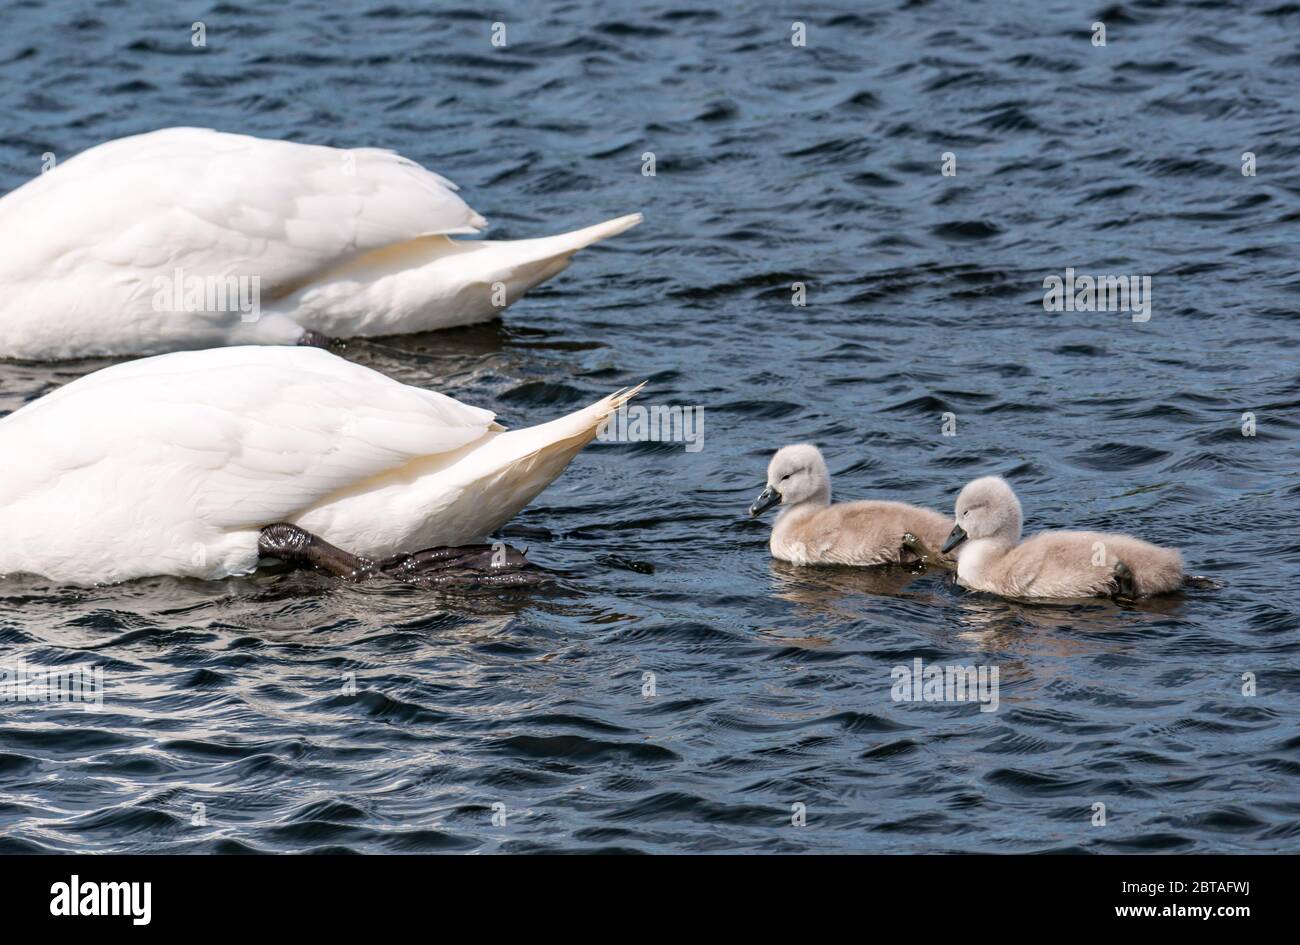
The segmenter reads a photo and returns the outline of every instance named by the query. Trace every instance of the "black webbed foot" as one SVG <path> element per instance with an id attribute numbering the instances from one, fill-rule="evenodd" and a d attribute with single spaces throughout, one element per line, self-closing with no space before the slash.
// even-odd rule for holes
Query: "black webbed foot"
<path id="1" fill-rule="evenodd" d="M 310 346 L 335 351 L 341 351 L 344 346 L 342 342 L 314 330 L 305 330 L 296 343 L 299 346 Z"/>
<path id="2" fill-rule="evenodd" d="M 902 535 L 899 550 L 899 563 L 913 573 L 922 574 L 926 573 L 928 569 L 927 550 L 919 538 L 912 533 L 908 532 Z"/>
<path id="3" fill-rule="evenodd" d="M 1116 601 L 1122 603 L 1132 603 L 1137 597 L 1133 573 L 1123 562 L 1116 562 L 1113 570 L 1114 580 L 1114 589 L 1111 597 Z"/>
<path id="4" fill-rule="evenodd" d="M 507 587 L 532 586 L 549 582 L 550 576 L 527 560 L 526 553 L 506 544 L 482 545 L 446 546 L 393 556 L 376 564 L 379 571 L 386 576 L 421 587 Z"/>
<path id="5" fill-rule="evenodd" d="M 372 580 L 383 577 L 424 588 L 448 588 L 461 587 L 502 588 L 540 585 L 551 580 L 547 572 L 527 560 L 526 553 L 504 543 L 438 547 L 400 554 L 378 561 L 350 554 L 295 525 L 280 523 L 262 528 L 259 540 L 259 554 L 264 557 L 275 558 L 300 567 L 320 570 L 353 583 Z"/>
<path id="6" fill-rule="evenodd" d="M 932 550 L 925 542 L 913 533 L 905 532 L 900 539 L 899 560 L 902 565 L 915 573 L 924 574 L 932 567 L 947 570 L 953 569 L 952 561 L 945 556 Z"/>

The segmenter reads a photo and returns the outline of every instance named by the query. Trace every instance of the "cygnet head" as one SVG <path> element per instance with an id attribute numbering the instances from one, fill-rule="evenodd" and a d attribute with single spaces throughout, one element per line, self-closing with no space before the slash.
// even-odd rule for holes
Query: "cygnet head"
<path id="1" fill-rule="evenodd" d="M 812 500 L 824 505 L 830 502 L 831 489 L 829 472 L 819 449 L 811 444 L 797 444 L 783 447 L 774 455 L 768 467 L 767 486 L 750 507 L 750 516 L 756 516 L 777 503 L 789 506 Z"/>
<path id="2" fill-rule="evenodd" d="M 1010 485 L 1001 477 L 991 476 L 973 480 L 964 487 L 958 497 L 955 508 L 956 524 L 941 549 L 945 554 L 968 540 L 992 538 L 1014 545 L 1018 543 L 1021 535 L 1022 521 L 1021 506 Z"/>

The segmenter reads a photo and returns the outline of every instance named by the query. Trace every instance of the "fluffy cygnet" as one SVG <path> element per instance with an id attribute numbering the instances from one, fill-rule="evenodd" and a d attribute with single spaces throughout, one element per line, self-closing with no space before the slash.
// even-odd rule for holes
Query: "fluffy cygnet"
<path id="1" fill-rule="evenodd" d="M 751 506 L 749 515 L 756 516 L 779 502 L 783 507 L 774 525 L 769 543 L 773 557 L 799 565 L 842 565 L 869 566 L 899 563 L 904 535 L 916 535 L 931 548 L 938 546 L 949 532 L 949 519 L 935 511 L 892 501 L 861 501 L 831 505 L 831 479 L 821 452 L 810 443 L 782 447 L 769 463 L 767 486 Z M 937 557 L 924 563 L 943 565 Z"/>
<path id="2" fill-rule="evenodd" d="M 1178 590 L 1185 582 L 1180 551 L 1160 547 L 1126 535 L 1079 531 L 1044 532 L 1021 542 L 1022 513 L 1020 504 L 1009 484 L 1000 477 L 984 477 L 966 484 L 955 503 L 956 523 L 941 550 L 956 553 L 958 583 L 968 588 L 1012 598 L 1076 598 L 1100 596 L 1143 597 Z"/>

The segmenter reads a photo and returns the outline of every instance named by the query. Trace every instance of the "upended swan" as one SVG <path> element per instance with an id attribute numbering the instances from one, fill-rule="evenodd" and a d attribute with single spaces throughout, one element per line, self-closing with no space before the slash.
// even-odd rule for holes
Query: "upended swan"
<path id="1" fill-rule="evenodd" d="M 948 533 L 952 522 L 945 516 L 928 509 L 891 501 L 858 501 L 831 505 L 831 478 L 820 450 L 810 443 L 784 446 L 770 460 L 766 487 L 750 507 L 750 516 L 756 516 L 779 502 L 783 507 L 774 525 L 769 542 L 772 557 L 799 565 L 842 565 L 871 566 L 903 562 L 903 537 L 911 533 L 937 547 Z M 943 560 L 929 551 L 921 562 L 943 566 Z"/>
<path id="2" fill-rule="evenodd" d="M 355 579 L 382 573 L 415 584 L 437 584 L 443 570 L 483 568 L 506 583 L 527 564 L 508 546 L 454 548 L 483 540 L 541 492 L 595 435 L 602 420 L 640 390 L 624 390 L 574 413 L 534 427 L 505 432 L 491 412 L 390 378 L 317 348 L 254 346 L 168 354 L 109 367 L 80 378 L 0 419 L 0 453 L 7 457 L 0 485 L 0 574 L 30 573 L 68 584 L 108 583 L 159 574 L 214 579 L 253 572 L 262 558 L 275 558 Z"/>
<path id="3" fill-rule="evenodd" d="M 637 213 L 554 237 L 508 241 L 454 241 L 449 236 L 475 233 L 487 223 L 456 194 L 455 184 L 390 151 L 372 148 L 346 150 L 193 128 L 172 128 L 108 142 L 82 152 L 0 199 L 0 357 L 43 360 L 156 353 L 227 345 L 325 343 L 332 337 L 368 337 L 434 330 L 490 320 L 533 287 L 566 268 L 575 251 L 635 226 L 643 218 Z"/>
<path id="4" fill-rule="evenodd" d="M 1172 592 L 1187 584 L 1199 586 L 1213 585 L 1205 578 L 1185 576 L 1180 551 L 1151 544 L 1128 535 L 1082 531 L 1056 531 L 1041 533 L 1021 542 L 1022 508 L 1010 485 L 1001 477 L 991 476 L 973 480 L 962 489 L 955 506 L 956 523 L 942 548 L 945 553 L 956 549 L 958 583 L 968 588 L 1012 598 L 1075 598 L 1107 596 L 1129 599 Z"/>

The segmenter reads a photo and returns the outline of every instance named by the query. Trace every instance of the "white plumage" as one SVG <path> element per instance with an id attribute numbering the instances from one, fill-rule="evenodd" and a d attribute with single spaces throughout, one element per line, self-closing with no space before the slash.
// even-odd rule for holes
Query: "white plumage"
<path id="1" fill-rule="evenodd" d="M 0 420 L 0 453 L 8 457 L 0 488 L 0 574 L 26 572 L 84 585 L 165 574 L 213 579 L 250 572 L 257 566 L 259 529 L 277 522 L 291 522 L 355 554 L 377 557 L 433 546 L 481 541 L 531 501 L 595 435 L 601 421 L 637 391 L 622 392 L 552 422 L 507 433 L 490 412 L 430 391 L 410 387 L 322 350 L 303 347 L 237 347 L 168 354 L 105 368 L 72 382 Z"/>
<path id="2" fill-rule="evenodd" d="M 449 236 L 475 233 L 487 223 L 460 198 L 451 182 L 390 151 L 371 148 L 346 150 L 190 128 L 173 128 L 107 142 L 74 157 L 0 199 L 0 357 L 42 359 L 154 353 L 226 345 L 296 343 L 306 329 L 342 338 L 434 330 L 492 319 L 529 289 L 565 268 L 575 251 L 640 223 L 638 213 L 558 236 L 516 241 L 454 241 Z M 242 278 L 250 293 L 256 277 L 260 302 L 258 319 L 208 290 L 199 309 L 171 286 L 216 285 Z"/>

